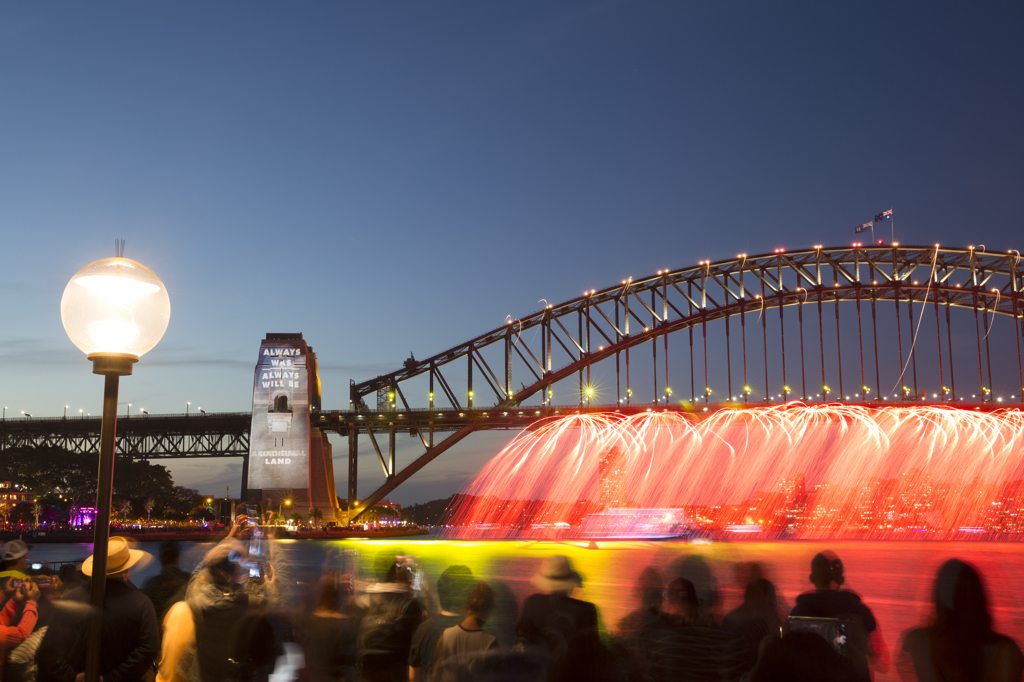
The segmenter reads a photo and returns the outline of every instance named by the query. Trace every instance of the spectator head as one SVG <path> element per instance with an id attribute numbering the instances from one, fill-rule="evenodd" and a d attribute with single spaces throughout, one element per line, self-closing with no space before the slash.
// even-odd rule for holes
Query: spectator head
<path id="1" fill-rule="evenodd" d="M 744 604 L 766 604 L 773 608 L 776 606 L 777 602 L 776 590 L 771 582 L 763 578 L 759 578 L 751 581 L 746 587 L 744 599 Z"/>
<path id="2" fill-rule="evenodd" d="M 28 564 L 28 547 L 21 539 L 15 539 L 10 541 L 2 546 L 2 558 L 4 570 L 13 570 L 24 571 Z"/>
<path id="3" fill-rule="evenodd" d="M 134 548 L 138 543 L 132 539 L 118 536 L 111 536 L 108 541 L 106 564 L 106 577 L 110 579 L 122 579 L 127 577 L 129 572 L 132 567 L 142 562 L 140 568 L 153 559 L 152 555 Z M 93 576 L 95 554 L 84 561 L 81 568 L 82 573 L 87 576 Z"/>
<path id="4" fill-rule="evenodd" d="M 481 581 L 474 586 L 465 605 L 465 610 L 468 615 L 472 615 L 481 623 L 487 622 L 493 610 L 495 601 L 495 594 L 492 588 L 485 582 Z"/>
<path id="5" fill-rule="evenodd" d="M 177 566 L 180 556 L 180 544 L 176 541 L 164 541 L 160 547 L 160 562 L 162 566 Z"/>
<path id="6" fill-rule="evenodd" d="M 383 582 L 388 583 L 396 583 L 411 586 L 414 578 L 412 570 L 406 562 L 396 562 L 391 565 L 386 574 Z"/>
<path id="7" fill-rule="evenodd" d="M 641 604 L 642 609 L 656 611 L 661 609 L 664 596 L 664 584 L 661 574 L 653 567 L 649 566 L 642 571 L 634 587 L 634 595 Z"/>
<path id="8" fill-rule="evenodd" d="M 552 593 L 569 592 L 573 589 L 582 586 L 582 576 L 573 569 L 569 558 L 561 555 L 554 555 L 544 559 L 539 573 L 533 577 L 532 582 L 534 586 L 545 592 Z"/>
<path id="9" fill-rule="evenodd" d="M 353 593 L 353 587 L 350 575 L 337 572 L 330 572 L 321 577 L 318 587 L 318 594 L 317 609 L 335 613 L 339 613 L 343 611 Z"/>
<path id="10" fill-rule="evenodd" d="M 980 576 L 974 567 L 958 559 L 950 559 L 941 566 L 936 579 L 933 595 L 936 608 L 936 618 L 939 623 L 955 621 L 960 629 L 981 633 L 991 632 L 992 626 L 991 616 L 988 610 L 986 592 Z"/>
<path id="11" fill-rule="evenodd" d="M 665 592 L 664 609 L 666 613 L 688 619 L 695 619 L 699 616 L 700 606 L 695 587 L 692 582 L 684 578 L 677 578 L 670 582 Z"/>
<path id="12" fill-rule="evenodd" d="M 205 557 L 206 566 L 205 571 L 207 578 L 211 582 L 217 584 L 226 584 L 234 581 L 236 577 L 239 563 L 248 559 L 248 552 L 242 542 L 234 541 L 223 541 L 214 547 Z"/>
<path id="13" fill-rule="evenodd" d="M 831 583 L 835 582 L 837 589 L 845 583 L 843 563 L 834 553 L 827 551 L 817 554 L 812 558 L 810 580 L 818 589 L 831 589 Z"/>
<path id="14" fill-rule="evenodd" d="M 64 590 L 67 591 L 85 582 L 84 576 L 76 565 L 72 564 L 65 564 L 60 567 L 59 577 Z"/>
<path id="15" fill-rule="evenodd" d="M 456 614 L 466 602 L 473 587 L 473 574 L 469 567 L 462 565 L 454 565 L 447 568 L 441 575 L 437 583 L 437 593 L 440 604 L 442 610 Z"/>

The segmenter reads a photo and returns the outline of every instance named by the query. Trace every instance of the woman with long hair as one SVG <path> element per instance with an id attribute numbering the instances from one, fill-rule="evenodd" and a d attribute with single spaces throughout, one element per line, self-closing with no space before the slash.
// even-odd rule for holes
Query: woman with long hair
<path id="1" fill-rule="evenodd" d="M 897 669 L 902 679 L 925 682 L 1019 682 L 1024 674 L 1024 655 L 1012 639 L 993 630 L 985 588 L 980 576 L 974 567 L 958 559 L 950 559 L 939 569 L 933 592 L 935 614 L 931 625 L 910 630 L 904 636 L 897 660 Z"/>

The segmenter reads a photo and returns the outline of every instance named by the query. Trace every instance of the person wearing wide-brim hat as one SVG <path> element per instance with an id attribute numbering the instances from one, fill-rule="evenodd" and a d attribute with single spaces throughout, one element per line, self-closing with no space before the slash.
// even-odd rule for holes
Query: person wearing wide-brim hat
<path id="1" fill-rule="evenodd" d="M 582 576 L 574 570 L 568 556 L 554 555 L 544 559 L 540 569 L 531 581 L 541 592 L 530 596 L 523 603 L 522 615 L 516 627 L 517 639 L 520 644 L 538 649 L 551 657 L 548 679 L 600 679 L 599 672 L 591 669 L 600 659 L 601 646 L 598 637 L 598 613 L 594 604 L 571 597 L 569 593 L 583 585 Z"/>
<path id="2" fill-rule="evenodd" d="M 143 550 L 133 549 L 134 541 L 128 538 L 117 536 L 109 537 L 107 555 L 106 574 L 108 578 L 115 577 L 124 579 L 131 568 L 142 562 L 143 566 L 152 560 L 152 556 Z M 94 556 L 90 555 L 83 563 L 81 568 L 83 575 L 91 577 L 93 573 Z"/>
<path id="3" fill-rule="evenodd" d="M 577 588 L 582 587 L 582 576 L 574 570 L 568 557 L 560 555 L 552 555 L 543 561 L 540 571 L 531 579 L 531 583 L 542 592 L 549 593 L 561 592 L 568 593 Z"/>
<path id="4" fill-rule="evenodd" d="M 148 553 L 134 548 L 134 541 L 114 535 L 108 542 L 100 665 L 100 675 L 105 679 L 123 682 L 141 681 L 149 671 L 160 650 L 160 631 L 154 607 L 148 597 L 129 582 L 131 569 L 140 567 L 153 558 Z M 72 622 L 89 612 L 85 610 L 62 609 L 61 614 L 66 622 L 56 622 L 48 630 L 39 650 L 40 679 L 70 679 L 72 673 L 78 682 L 84 679 L 85 661 L 85 647 L 75 646 L 77 637 L 86 628 L 86 622 Z M 67 592 L 62 602 L 90 603 L 91 581 Z M 81 570 L 87 577 L 94 574 L 94 555 L 84 561 Z"/>

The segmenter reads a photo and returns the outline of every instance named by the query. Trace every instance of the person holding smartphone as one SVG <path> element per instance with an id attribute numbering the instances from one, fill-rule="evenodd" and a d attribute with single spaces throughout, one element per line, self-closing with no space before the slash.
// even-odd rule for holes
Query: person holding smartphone
<path id="1" fill-rule="evenodd" d="M 2 678 L 2 667 L 6 650 L 18 646 L 31 634 L 35 627 L 38 617 L 37 603 L 40 597 L 40 590 L 33 582 L 21 580 L 13 596 L 0 613 L 0 678 Z M 11 625 L 20 609 L 21 616 L 16 625 Z"/>

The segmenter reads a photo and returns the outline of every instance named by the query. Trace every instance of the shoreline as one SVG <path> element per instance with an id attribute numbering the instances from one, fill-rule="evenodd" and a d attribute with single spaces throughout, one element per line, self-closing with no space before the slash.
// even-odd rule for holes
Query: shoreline
<path id="1" fill-rule="evenodd" d="M 368 531 L 342 530 L 290 530 L 275 527 L 266 529 L 267 536 L 274 539 L 291 539 L 340 540 L 360 538 L 372 539 L 429 535 L 426 531 L 392 530 Z M 227 529 L 200 530 L 200 529 L 176 531 L 168 530 L 147 530 L 119 529 L 111 528 L 110 534 L 134 539 L 140 542 L 158 542 L 172 540 L 187 542 L 218 542 L 226 538 L 228 534 Z M 0 533 L 0 542 L 7 542 L 14 539 L 19 539 L 32 544 L 66 543 L 71 544 L 88 544 L 93 542 L 93 532 L 39 532 L 28 531 L 20 533 L 10 532 Z"/>

